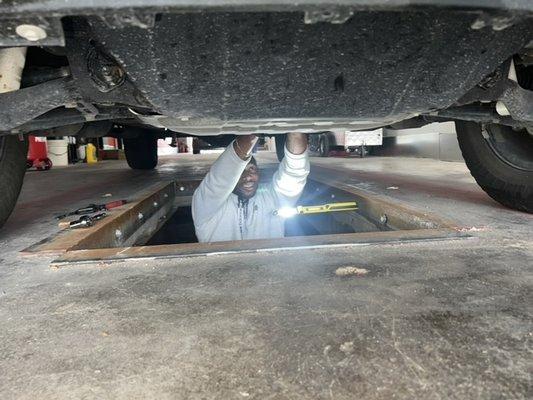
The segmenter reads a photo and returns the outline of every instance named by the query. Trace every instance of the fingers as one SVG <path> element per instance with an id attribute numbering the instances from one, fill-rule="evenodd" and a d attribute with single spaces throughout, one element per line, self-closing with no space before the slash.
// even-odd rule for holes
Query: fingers
<path id="1" fill-rule="evenodd" d="M 307 134 L 299 132 L 292 132 L 287 134 L 286 149 L 292 154 L 296 155 L 303 154 L 307 149 L 308 142 L 307 138 Z"/>

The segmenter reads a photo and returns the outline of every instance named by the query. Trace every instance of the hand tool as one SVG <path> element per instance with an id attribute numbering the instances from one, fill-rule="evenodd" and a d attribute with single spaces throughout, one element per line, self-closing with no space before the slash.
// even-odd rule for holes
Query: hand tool
<path id="1" fill-rule="evenodd" d="M 79 228 L 86 228 L 94 225 L 95 222 L 104 218 L 107 216 L 107 213 L 103 212 L 91 216 L 89 215 L 85 215 L 74 221 L 64 221 L 59 223 L 59 227 L 62 228 L 78 229 Z"/>
<path id="2" fill-rule="evenodd" d="M 283 218 L 288 218 L 292 217 L 296 215 L 315 214 L 332 212 L 347 211 L 352 211 L 358 209 L 357 203 L 352 201 L 353 202 L 347 202 L 331 203 L 320 205 L 303 206 L 291 207 L 283 207 L 279 209 L 274 211 L 274 215 L 277 215 Z"/>
<path id="3" fill-rule="evenodd" d="M 114 208 L 119 207 L 125 204 L 127 204 L 127 200 L 120 200 L 116 201 L 104 204 L 91 204 L 87 206 L 68 213 L 54 217 L 59 220 L 69 216 L 78 215 L 84 215 L 91 214 L 95 212 L 106 210 L 110 210 Z"/>

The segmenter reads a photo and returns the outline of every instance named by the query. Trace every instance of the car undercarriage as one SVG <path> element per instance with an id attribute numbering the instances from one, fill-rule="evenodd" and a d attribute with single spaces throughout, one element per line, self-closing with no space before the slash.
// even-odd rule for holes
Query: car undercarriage
<path id="1" fill-rule="evenodd" d="M 473 173 L 482 187 L 500 202 L 525 211 L 532 211 L 533 134 L 533 4 L 527 0 L 511 2 L 489 1 L 304 1 L 288 3 L 281 1 L 155 1 L 147 5 L 129 0 L 113 2 L 6 1 L 0 4 L 0 65 L 20 64 L 18 90 L 2 90 L 0 97 L 0 139 L 6 152 L 13 152 L 18 139 L 29 133 L 38 135 L 91 137 L 114 136 L 129 140 L 130 158 L 142 158 L 147 149 L 155 150 L 155 138 L 176 135 L 194 135 L 217 139 L 218 135 L 250 134 L 277 135 L 292 131 L 314 133 L 337 129 L 366 130 L 385 126 L 395 128 L 422 126 L 435 121 L 458 120 L 458 133 L 463 154 L 471 154 L 484 145 L 500 165 L 498 171 Z M 493 164 L 482 154 L 466 160 L 471 170 L 478 164 Z M 156 162 L 129 163 L 142 169 L 155 167 Z"/>
<path id="2" fill-rule="evenodd" d="M 318 15 L 312 12 L 259 12 L 159 13 L 141 8 L 132 12 L 82 16 L 68 16 L 61 19 L 60 38 L 47 37 L 37 42 L 40 47 L 30 47 L 22 89 L 1 98 L 0 130 L 21 132 L 71 125 L 77 115 L 79 123 L 98 120 L 121 120 L 125 123 L 139 123 L 190 134 L 207 135 L 242 132 L 283 133 L 292 130 L 316 131 L 335 128 L 368 129 L 414 118 L 465 118 L 482 122 L 507 122 L 489 102 L 503 102 L 513 119 L 525 125 L 533 119 L 533 110 L 528 110 L 529 61 L 533 53 L 527 46 L 533 36 L 533 25 L 527 15 L 430 7 L 409 9 L 366 10 L 338 9 Z M 509 79 L 510 60 L 514 55 L 519 66 L 518 74 L 526 88 Z M 59 41 L 64 47 L 45 45 Z M 463 107 L 481 102 L 487 106 Z"/>

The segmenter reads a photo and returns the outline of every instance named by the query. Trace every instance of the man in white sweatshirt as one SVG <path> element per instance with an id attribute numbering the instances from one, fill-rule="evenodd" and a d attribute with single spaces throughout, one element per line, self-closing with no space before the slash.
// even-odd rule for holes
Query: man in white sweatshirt
<path id="1" fill-rule="evenodd" d="M 280 238 L 284 236 L 284 221 L 282 217 L 275 215 L 274 211 L 282 207 L 294 206 L 303 191 L 310 168 L 307 147 L 307 135 L 300 133 L 288 133 L 286 142 L 285 155 L 271 181 L 265 185 L 259 185 L 259 172 L 255 159 L 250 155 L 257 140 L 257 136 L 249 135 L 240 136 L 230 144 L 216 161 L 193 195 L 192 206 L 192 214 L 197 237 L 200 242 L 226 241 L 247 239 Z"/>

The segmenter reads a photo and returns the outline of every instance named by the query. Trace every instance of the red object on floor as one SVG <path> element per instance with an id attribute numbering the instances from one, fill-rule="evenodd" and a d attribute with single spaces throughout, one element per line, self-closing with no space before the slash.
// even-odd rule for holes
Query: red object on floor
<path id="1" fill-rule="evenodd" d="M 52 161 L 48 158 L 42 158 L 37 160 L 36 159 L 33 163 L 33 166 L 39 171 L 44 171 L 49 170 L 51 169 L 53 165 Z"/>
<path id="2" fill-rule="evenodd" d="M 29 138 L 29 149 L 27 158 L 32 160 L 47 159 L 47 145 L 46 140 L 42 141 L 34 136 L 30 135 Z"/>
<path id="3" fill-rule="evenodd" d="M 47 156 L 47 144 L 46 139 L 38 138 L 34 136 L 30 135 L 29 138 L 29 146 L 27 158 L 27 168 L 31 168 L 33 167 L 40 171 L 48 170 L 52 168 L 52 162 Z"/>
<path id="4" fill-rule="evenodd" d="M 44 158 L 34 159 L 27 158 L 27 163 L 26 165 L 27 169 L 34 168 L 39 171 L 46 171 L 51 169 L 53 165 L 52 161 L 48 158 Z"/>

